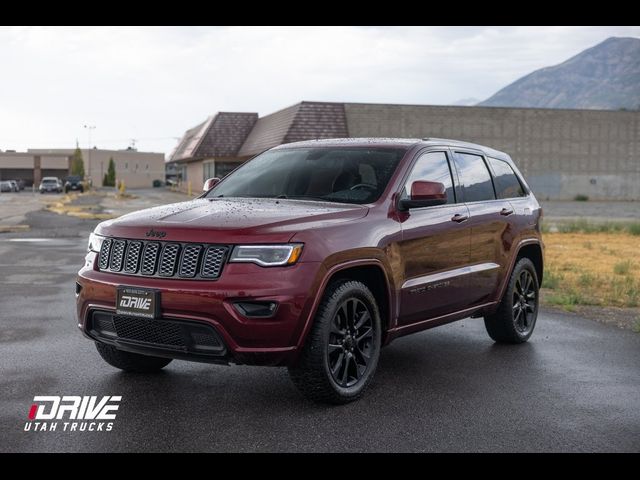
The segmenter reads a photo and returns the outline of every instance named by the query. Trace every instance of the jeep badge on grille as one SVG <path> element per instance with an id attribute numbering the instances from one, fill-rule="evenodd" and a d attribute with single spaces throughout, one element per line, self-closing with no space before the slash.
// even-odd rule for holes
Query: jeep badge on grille
<path id="1" fill-rule="evenodd" d="M 156 231 L 153 229 L 151 229 L 145 233 L 146 237 L 164 238 L 166 236 L 166 232 L 164 231 Z"/>

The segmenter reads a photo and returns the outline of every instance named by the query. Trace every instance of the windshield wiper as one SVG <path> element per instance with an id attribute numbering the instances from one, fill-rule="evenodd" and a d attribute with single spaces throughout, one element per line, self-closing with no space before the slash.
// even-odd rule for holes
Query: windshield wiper
<path id="1" fill-rule="evenodd" d="M 329 201 L 324 197 L 308 195 L 291 195 L 287 197 L 284 198 L 297 199 L 307 199 L 317 201 L 322 201 L 324 202 Z"/>

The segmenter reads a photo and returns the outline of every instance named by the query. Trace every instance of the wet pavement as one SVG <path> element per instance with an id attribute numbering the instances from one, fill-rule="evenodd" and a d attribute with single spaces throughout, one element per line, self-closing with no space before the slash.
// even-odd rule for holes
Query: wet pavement
<path id="1" fill-rule="evenodd" d="M 377 375 L 363 400 L 341 407 L 319 406 L 304 399 L 292 385 L 284 369 L 241 366 L 219 366 L 175 361 L 157 375 L 122 374 L 102 361 L 91 342 L 76 329 L 74 278 L 83 260 L 88 233 L 99 222 L 35 211 L 24 216 L 31 227 L 30 232 L 0 235 L 0 425 L 1 431 L 0 452 L 35 451 L 270 451 L 341 452 L 374 451 L 640 451 L 640 334 L 573 316 L 543 311 L 530 343 L 518 346 L 496 346 L 489 338 L 480 319 L 470 319 L 398 340 L 383 350 Z M 122 395 L 122 400 L 111 432 L 24 432 L 34 395 Z"/>

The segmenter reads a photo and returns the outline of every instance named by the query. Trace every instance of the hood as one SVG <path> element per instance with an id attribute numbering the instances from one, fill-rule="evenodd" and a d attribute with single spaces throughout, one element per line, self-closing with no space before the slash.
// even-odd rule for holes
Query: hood
<path id="1" fill-rule="evenodd" d="M 177 241 L 236 243 L 244 241 L 257 242 L 286 242 L 296 233 L 303 229 L 318 228 L 361 218 L 368 213 L 368 207 L 357 205 L 282 199 L 238 198 L 204 198 L 137 211 L 102 223 L 96 229 L 97 234 L 129 238 L 147 238 L 166 233 L 162 240 Z"/>

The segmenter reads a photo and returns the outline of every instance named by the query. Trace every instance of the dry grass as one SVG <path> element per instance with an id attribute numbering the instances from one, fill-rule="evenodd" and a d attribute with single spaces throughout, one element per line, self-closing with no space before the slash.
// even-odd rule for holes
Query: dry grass
<path id="1" fill-rule="evenodd" d="M 570 310 L 576 305 L 593 305 L 627 307 L 637 307 L 640 303 L 640 240 L 638 236 L 623 232 L 615 233 L 548 233 L 543 236 L 546 247 L 546 268 L 543 286 L 549 290 L 544 297 L 546 303 L 562 306 Z"/>
<path id="2" fill-rule="evenodd" d="M 67 215 L 85 219 L 89 219 L 102 220 L 114 218 L 113 214 L 99 212 L 99 202 L 95 204 L 81 205 L 70 205 L 77 198 L 79 194 L 75 193 L 69 193 L 71 194 L 66 194 L 58 201 L 46 206 L 46 210 L 62 215 Z M 90 192 L 84 195 L 92 195 Z"/>

